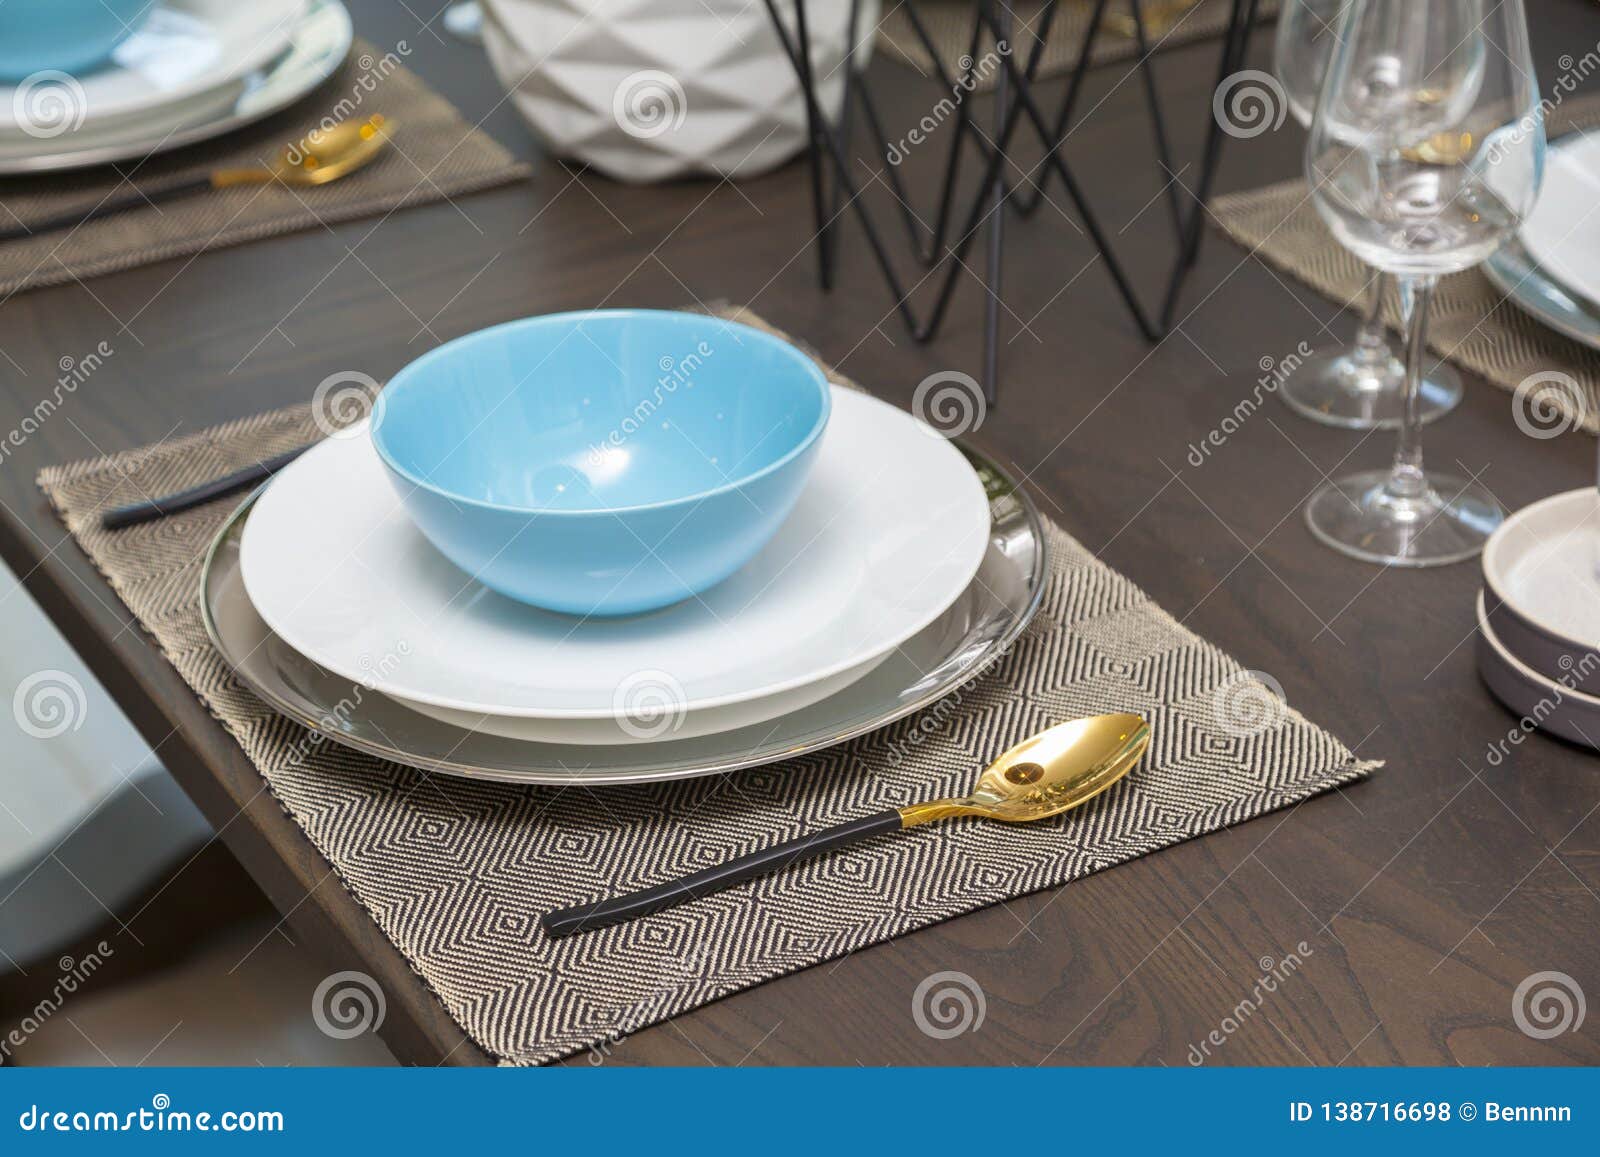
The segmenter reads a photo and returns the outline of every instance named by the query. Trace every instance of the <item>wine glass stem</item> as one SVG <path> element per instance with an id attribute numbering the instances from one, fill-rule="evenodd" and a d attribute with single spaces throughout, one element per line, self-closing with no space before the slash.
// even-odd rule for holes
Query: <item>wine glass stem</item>
<path id="1" fill-rule="evenodd" d="M 1383 310 L 1391 275 L 1380 272 L 1375 277 L 1367 312 L 1357 331 L 1354 344 L 1355 359 L 1366 366 L 1380 366 L 1387 362 L 1391 356 L 1386 328 L 1383 323 Z"/>
<path id="2" fill-rule="evenodd" d="M 1424 473 L 1420 436 L 1419 405 L 1423 365 L 1426 354 L 1426 332 L 1429 310 L 1437 278 L 1430 275 L 1399 277 L 1398 284 L 1401 315 L 1406 334 L 1404 406 L 1398 446 L 1386 490 L 1394 497 L 1404 499 L 1421 498 L 1429 487 Z"/>

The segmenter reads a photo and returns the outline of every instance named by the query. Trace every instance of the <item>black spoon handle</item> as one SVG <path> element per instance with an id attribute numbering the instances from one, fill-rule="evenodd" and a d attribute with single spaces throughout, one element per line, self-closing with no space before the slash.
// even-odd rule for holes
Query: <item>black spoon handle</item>
<path id="1" fill-rule="evenodd" d="M 558 938 L 645 916 L 786 867 L 799 860 L 831 851 L 870 837 L 902 829 L 902 815 L 893 809 L 754 852 L 667 883 L 595 903 L 558 910 L 543 917 L 541 925 L 548 936 Z"/>
<path id="2" fill-rule="evenodd" d="M 213 188 L 210 176 L 204 176 L 146 191 L 137 190 L 104 200 L 87 211 L 77 211 L 61 214 L 28 224 L 15 224 L 0 228 L 0 241 L 7 241 L 65 229 L 72 229 L 91 221 L 136 208 Z"/>
<path id="3" fill-rule="evenodd" d="M 105 511 L 101 516 L 101 527 L 111 530 L 151 521 L 197 506 L 249 486 L 271 476 L 305 452 L 309 445 L 285 452 L 224 476 L 166 496 L 143 500 Z"/>

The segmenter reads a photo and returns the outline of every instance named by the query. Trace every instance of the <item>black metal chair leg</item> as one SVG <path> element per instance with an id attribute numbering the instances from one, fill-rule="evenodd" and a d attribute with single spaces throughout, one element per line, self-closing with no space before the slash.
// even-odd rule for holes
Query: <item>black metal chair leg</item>
<path id="1" fill-rule="evenodd" d="M 1149 319 L 1087 200 L 1061 155 L 1059 147 L 1046 152 L 1045 162 L 1059 175 L 1087 231 L 1102 257 L 1118 291 L 1134 318 L 1136 324 L 1147 340 L 1154 341 L 1165 335 Z M 1048 127 L 1027 86 L 1018 82 L 1018 71 L 1009 57 L 1001 61 L 1016 88 L 1015 106 L 1020 106 L 1041 136 L 1048 134 Z M 992 15 L 986 8 L 980 7 L 980 12 L 988 22 Z"/>
<path id="2" fill-rule="evenodd" d="M 849 173 L 847 160 L 835 135 L 829 132 L 822 132 L 817 142 L 836 167 L 836 179 L 841 183 L 861 222 L 869 245 L 895 300 L 895 311 L 900 315 L 908 330 L 915 336 L 920 328 L 914 313 L 910 308 L 908 296 L 866 208 L 860 201 L 859 190 Z M 803 56 L 781 19 L 774 0 L 762 0 L 786 56 L 797 72 L 802 68 Z M 815 94 L 808 85 L 801 83 L 809 107 L 815 109 Z M 806 0 L 795 0 L 797 6 L 803 6 Z"/>
<path id="3" fill-rule="evenodd" d="M 1060 105 L 1052 131 L 1044 141 L 1044 147 L 1049 151 L 1057 150 L 1063 145 L 1089 68 L 1092 49 L 1103 19 L 1109 0 L 1096 0 L 1096 4 Z M 1031 216 L 1043 202 L 1052 169 L 1041 160 L 1039 178 L 1034 181 L 1030 196 L 1020 196 L 1015 199 L 1015 209 L 1023 216 Z"/>
<path id="4" fill-rule="evenodd" d="M 967 111 L 966 103 L 964 99 L 958 105 L 945 173 L 940 189 L 938 212 L 931 242 L 923 256 L 924 264 L 933 265 L 943 256 L 948 237 L 964 143 L 972 142 L 985 162 L 991 159 L 991 145 L 977 130 Z M 1059 0 L 1048 0 L 1041 12 L 1025 71 L 1026 78 L 1031 82 L 1035 79 L 1059 8 Z M 941 83 L 954 91 L 954 84 L 945 73 L 936 42 L 917 12 L 915 0 L 905 0 L 904 10 L 930 59 Z M 975 12 L 967 56 L 969 67 L 963 70 L 961 89 L 969 95 L 976 87 L 974 76 L 984 23 Z M 1003 168 L 1000 180 L 1010 194 L 1009 182 Z"/>
<path id="5" fill-rule="evenodd" d="M 932 242 L 924 240 L 924 235 L 929 233 L 927 227 L 917 216 L 912 206 L 909 194 L 899 176 L 898 162 L 889 156 L 889 144 L 875 101 L 862 85 L 857 95 L 866 126 L 874 139 L 878 155 L 882 156 L 886 165 L 884 173 L 898 207 L 915 255 L 923 264 L 931 264 Z"/>
<path id="6" fill-rule="evenodd" d="M 932 266 L 942 257 L 952 214 L 954 210 L 955 190 L 968 130 L 965 101 L 958 109 L 956 130 L 952 136 L 946 169 L 941 187 L 934 229 L 926 254 L 925 264 Z M 975 87 L 974 73 L 981 36 L 982 23 L 974 16 L 967 57 L 971 65 L 963 74 L 963 84 L 968 87 Z M 913 0 L 907 0 L 908 12 L 914 8 Z M 984 142 L 978 141 L 981 153 Z M 932 45 L 930 40 L 927 45 L 931 51 Z M 914 26 L 920 27 L 920 22 L 914 22 Z"/>
<path id="7" fill-rule="evenodd" d="M 1136 45 L 1140 58 L 1139 67 L 1149 109 L 1155 146 L 1167 193 L 1177 243 L 1181 245 L 1184 239 L 1184 217 L 1178 182 L 1153 72 L 1153 55 L 1148 45 L 1144 24 L 1142 0 L 1130 0 L 1130 10 L 1135 29 Z"/>
<path id="8" fill-rule="evenodd" d="M 1221 156 L 1223 129 L 1219 118 L 1211 115 L 1195 197 L 1183 229 L 1179 252 L 1169 282 L 1159 321 L 1164 332 L 1171 329 L 1179 296 L 1188 274 L 1197 262 L 1207 203 Z M 1242 64 L 1247 54 L 1259 0 L 1234 0 L 1219 66 L 1215 92 Z"/>
<path id="9" fill-rule="evenodd" d="M 999 384 L 999 354 L 1002 260 L 1007 189 L 1003 181 L 997 180 L 994 184 L 989 231 L 989 244 L 987 268 L 988 293 L 985 302 L 985 330 L 983 391 L 988 404 L 997 404 Z M 1007 73 L 1003 70 L 998 76 L 994 94 L 994 127 L 997 135 L 1005 131 L 1010 112 Z M 1010 36 L 1010 10 L 1002 3 L 998 11 L 992 9 L 997 44 Z"/>
<path id="10" fill-rule="evenodd" d="M 888 141 L 864 80 L 847 62 L 844 110 L 837 131 L 822 114 L 811 57 L 806 0 L 794 0 L 796 19 L 793 31 L 780 18 L 777 0 L 762 0 L 784 51 L 799 80 L 806 105 L 820 273 L 826 288 L 832 281 L 837 219 L 849 205 L 863 229 L 869 248 L 894 298 L 894 308 L 915 340 L 928 342 L 940 328 L 970 248 L 982 226 L 987 223 L 984 392 L 992 403 L 998 394 L 1005 212 L 1041 203 L 1048 180 L 1058 176 L 1140 332 L 1151 342 L 1167 334 L 1182 284 L 1196 261 L 1205 211 L 1222 151 L 1222 125 L 1212 116 L 1201 160 L 1196 203 L 1185 216 L 1173 168 L 1169 141 L 1152 74 L 1138 0 L 1134 0 L 1145 95 L 1150 108 L 1155 147 L 1165 174 L 1179 244 L 1159 319 L 1152 323 L 1063 154 L 1063 141 L 1071 127 L 1098 28 L 1109 0 L 1099 0 L 1053 127 L 1046 121 L 1032 90 L 1058 0 L 1049 0 L 1025 68 L 1008 52 L 999 55 L 1002 71 L 996 83 L 992 141 L 985 138 L 962 104 L 940 195 L 940 215 L 928 256 L 949 262 L 927 320 L 920 322 L 852 173 L 848 155 L 855 103 L 861 103 L 864 124 L 885 152 Z M 1260 0 L 1234 0 L 1219 64 L 1218 87 L 1243 64 Z M 961 232 L 945 246 L 961 153 L 969 137 L 986 164 Z M 1013 136 L 1025 122 L 1044 144 L 1040 178 L 1027 193 L 1008 181 Z M 1013 22 L 1003 0 L 977 0 L 973 33 L 974 57 L 984 28 L 996 42 L 1009 41 Z M 925 229 L 912 210 L 896 173 L 890 172 L 888 184 L 900 202 L 915 247 Z M 950 84 L 935 44 L 915 11 L 914 0 L 905 2 L 942 83 Z M 860 0 L 852 0 L 850 50 L 859 31 Z M 971 67 L 961 76 L 968 94 L 974 87 Z M 824 165 L 833 165 L 832 182 L 825 182 Z"/>
<path id="11" fill-rule="evenodd" d="M 815 139 L 827 131 L 815 86 L 805 0 L 796 0 L 795 6 L 799 80 L 804 90 L 809 134 Z M 812 166 L 811 178 L 815 225 L 815 239 L 821 286 L 825 292 L 832 287 L 831 249 L 828 236 L 831 226 L 827 203 L 824 196 L 824 174 L 821 166 Z"/>
<path id="12" fill-rule="evenodd" d="M 839 131 L 844 153 L 849 154 L 852 135 L 852 109 L 861 88 L 859 72 L 854 65 L 854 51 L 859 33 L 861 0 L 851 0 L 851 4 L 846 33 L 846 55 L 843 65 L 845 73 L 839 120 Z M 829 267 L 834 267 L 837 257 L 838 228 L 837 221 L 843 206 L 843 186 L 835 172 L 827 208 L 827 227 L 825 239 Z"/>

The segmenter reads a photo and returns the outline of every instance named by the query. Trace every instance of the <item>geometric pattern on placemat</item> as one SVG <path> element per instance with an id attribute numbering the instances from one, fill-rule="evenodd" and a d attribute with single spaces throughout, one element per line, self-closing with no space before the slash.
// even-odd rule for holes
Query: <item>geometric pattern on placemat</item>
<path id="1" fill-rule="evenodd" d="M 1550 406 L 1553 416 L 1540 415 L 1539 425 L 1600 432 L 1600 351 L 1557 333 L 1510 302 L 1477 268 L 1441 279 L 1429 312 L 1428 347 L 1437 355 L 1511 392 L 1533 375 L 1561 370 L 1578 382 L 1579 394 L 1555 388 L 1536 395 L 1539 406 Z M 1308 196 L 1305 181 L 1296 179 L 1263 188 L 1219 197 L 1210 204 L 1213 223 L 1252 254 L 1348 308 L 1363 312 L 1369 304 L 1374 272 L 1336 242 Z M 1558 104 L 1547 116 L 1549 134 L 1600 125 L 1600 93 Z M 1397 294 L 1389 293 L 1384 310 L 1385 321 L 1394 331 L 1401 329 Z"/>
<path id="2" fill-rule="evenodd" d="M 948 76 L 955 77 L 961 70 L 960 60 L 968 54 L 976 9 L 971 0 L 907 0 L 914 4 Z M 1091 3 L 1060 2 L 1035 76 L 1040 79 L 1062 75 L 1074 69 L 1093 11 Z M 1193 8 L 1175 15 L 1169 26 L 1147 34 L 1147 44 L 1153 53 L 1224 35 L 1231 17 L 1232 0 L 1200 0 Z M 877 30 L 876 42 L 886 58 L 909 66 L 925 76 L 936 76 L 929 53 L 901 3 L 889 6 Z M 1019 68 L 1030 58 L 1046 0 L 1010 0 L 1013 52 Z M 1089 55 L 1094 67 L 1135 59 L 1139 51 L 1136 37 L 1102 28 Z M 1127 21 L 1132 13 L 1128 0 L 1113 0 L 1107 11 L 1108 20 Z M 1275 15 L 1279 0 L 1259 0 L 1258 21 L 1268 21 Z M 980 92 L 993 88 L 1000 69 L 985 72 L 973 87 Z M 986 26 L 981 35 L 977 60 L 983 60 L 992 49 L 993 39 Z M 1143 6 L 1148 23 L 1151 12 L 1165 6 L 1161 0 L 1146 0 Z"/>
<path id="3" fill-rule="evenodd" d="M 297 406 L 137 451 L 44 471 L 39 480 L 74 536 L 192 688 L 239 743 L 285 810 L 465 1031 L 487 1053 L 507 1063 L 544 1063 L 778 976 L 1002 900 L 1049 887 L 1356 780 L 1375 767 L 1268 693 L 1221 650 L 1176 622 L 1138 588 L 1051 523 L 1051 571 L 1036 620 L 992 670 L 939 706 L 938 725 L 924 732 L 916 716 L 843 745 L 771 766 L 661 785 L 524 787 L 432 776 L 311 738 L 244 690 L 206 640 L 196 595 L 203 551 L 237 500 L 227 499 L 154 523 L 109 533 L 98 525 L 97 511 L 139 495 L 174 490 L 315 437 L 308 406 Z M 650 884 L 816 828 L 933 796 L 962 793 L 987 759 L 1050 722 L 1108 710 L 1137 710 L 1152 723 L 1151 753 L 1135 772 L 1098 800 L 1056 820 L 1026 826 L 960 821 L 888 836 L 639 921 L 553 942 L 541 936 L 537 918 L 550 909 Z"/>
<path id="4" fill-rule="evenodd" d="M 329 80 L 282 112 L 208 142 L 118 165 L 7 179 L 0 183 L 0 222 L 32 226 L 58 216 L 79 215 L 135 187 L 148 196 L 220 169 L 255 167 L 275 159 L 289 142 L 300 140 L 324 122 L 383 114 L 396 126 L 390 147 L 356 175 L 320 186 L 294 189 L 271 183 L 207 191 L 113 214 L 67 230 L 55 229 L 0 243 L 0 295 L 7 296 L 22 289 L 89 278 L 154 262 L 438 201 L 522 179 L 531 171 L 486 134 L 464 121 L 454 108 L 391 55 L 357 39 L 347 60 Z"/>

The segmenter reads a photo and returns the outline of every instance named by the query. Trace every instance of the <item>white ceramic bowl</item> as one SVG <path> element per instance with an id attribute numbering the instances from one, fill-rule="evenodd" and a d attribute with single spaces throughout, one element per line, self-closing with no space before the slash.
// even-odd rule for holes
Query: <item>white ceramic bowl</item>
<path id="1" fill-rule="evenodd" d="M 1600 697 L 1584 693 L 1565 683 L 1550 679 L 1533 670 L 1515 656 L 1496 633 L 1486 610 L 1486 592 L 1480 592 L 1477 602 L 1477 660 L 1481 677 L 1495 697 L 1520 719 L 1519 730 L 1542 730 L 1589 748 L 1600 746 Z"/>
<path id="2" fill-rule="evenodd" d="M 619 5 L 613 0 L 484 0 L 483 39 L 493 69 L 531 129 L 554 154 L 586 163 L 616 180 L 647 182 L 693 175 L 752 177 L 777 167 L 803 150 L 807 141 L 807 108 L 796 76 L 761 0 L 691 0 L 653 5 L 647 25 L 637 5 Z M 806 0 L 819 102 L 826 116 L 836 120 L 842 102 L 851 0 Z M 879 17 L 880 0 L 862 0 L 855 66 L 865 67 Z M 791 30 L 794 25 L 794 0 L 779 0 Z"/>
<path id="3" fill-rule="evenodd" d="M 1561 681 L 1590 694 L 1600 694 L 1600 491 L 1588 487 L 1543 498 L 1508 517 L 1487 542 L 1482 558 L 1487 618 L 1500 644 L 1521 663 L 1545 679 Z"/>

